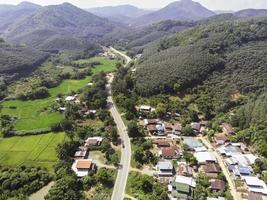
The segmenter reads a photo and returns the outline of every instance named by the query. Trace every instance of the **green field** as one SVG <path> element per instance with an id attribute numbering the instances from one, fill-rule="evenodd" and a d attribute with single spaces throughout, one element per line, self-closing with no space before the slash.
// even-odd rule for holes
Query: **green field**
<path id="1" fill-rule="evenodd" d="M 30 136 L 18 137 L 19 136 L 8 138 L 0 139 L 0 165 L 9 166 L 18 166 L 23 164 L 28 165 L 41 166 L 46 167 L 50 170 L 52 170 L 53 166 L 57 159 L 56 156 L 55 147 L 61 142 L 65 140 L 65 134 L 63 133 L 53 134 L 55 133 L 50 133 L 46 134 Z"/>
<path id="2" fill-rule="evenodd" d="M 48 110 L 55 101 L 56 96 L 59 94 L 67 94 L 72 91 L 76 91 L 84 87 L 92 80 L 89 76 L 84 79 L 80 80 L 65 80 L 57 87 L 50 89 L 49 90 L 51 96 L 49 98 L 37 100 L 29 101 L 22 101 L 18 100 L 6 101 L 2 103 L 3 107 L 2 114 L 10 115 L 16 117 L 15 130 L 20 131 L 25 131 L 39 129 L 49 128 L 52 124 L 62 121 L 63 117 L 59 112 L 52 112 Z M 76 61 L 81 63 L 100 62 L 101 64 L 94 67 L 92 71 L 96 74 L 102 71 L 107 72 L 112 72 L 115 68 L 116 60 L 111 60 L 106 58 L 100 57 L 94 57 L 96 58 L 84 59 Z"/>

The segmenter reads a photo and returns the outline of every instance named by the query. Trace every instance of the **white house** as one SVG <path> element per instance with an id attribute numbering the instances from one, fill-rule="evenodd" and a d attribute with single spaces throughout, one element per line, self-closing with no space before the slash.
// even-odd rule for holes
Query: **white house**
<path id="1" fill-rule="evenodd" d="M 212 152 L 197 152 L 195 153 L 194 154 L 194 155 L 196 158 L 198 162 L 198 164 L 205 164 L 207 162 L 217 162 L 217 160 Z"/>
<path id="2" fill-rule="evenodd" d="M 95 165 L 92 161 L 91 159 L 78 159 L 77 161 L 76 159 L 72 166 L 72 170 L 75 172 L 78 177 L 82 177 L 88 175 L 89 171 L 90 171 L 95 169 Z"/>

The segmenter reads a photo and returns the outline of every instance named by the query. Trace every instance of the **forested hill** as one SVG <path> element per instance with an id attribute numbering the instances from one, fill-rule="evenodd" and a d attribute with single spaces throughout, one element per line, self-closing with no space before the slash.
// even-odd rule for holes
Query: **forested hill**
<path id="1" fill-rule="evenodd" d="M 261 19 L 240 20 L 212 23 L 201 25 L 197 27 L 162 39 L 154 43 L 145 49 L 140 62 L 137 67 L 136 78 L 136 89 L 139 94 L 146 96 L 161 93 L 169 93 L 180 92 L 193 87 L 204 82 L 216 71 L 229 76 L 235 74 L 232 87 L 245 91 L 262 90 L 267 87 L 266 79 L 267 75 L 266 64 L 267 18 L 259 18 Z"/>
<path id="2" fill-rule="evenodd" d="M 37 67 L 44 61 L 45 61 L 48 56 L 48 54 L 31 48 L 20 46 L 18 46 L 10 45 L 6 43 L 1 39 L 0 40 L 0 76 L 1 74 L 14 75 L 24 75 L 30 72 L 31 72 Z"/>

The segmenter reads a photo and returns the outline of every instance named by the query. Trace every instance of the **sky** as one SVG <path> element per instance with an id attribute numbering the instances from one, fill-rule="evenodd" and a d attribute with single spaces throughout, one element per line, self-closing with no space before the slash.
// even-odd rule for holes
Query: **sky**
<path id="1" fill-rule="evenodd" d="M 114 6 L 118 5 L 129 4 L 134 5 L 141 8 L 151 8 L 149 9 L 161 8 L 176 0 L 28 0 L 34 3 L 42 5 L 50 5 L 59 4 L 64 2 L 68 2 L 77 6 L 81 8 L 86 8 L 104 6 Z M 193 0 L 201 3 L 201 4 L 209 9 L 214 10 L 230 10 L 234 11 L 248 8 L 267 9 L 267 0 Z M 18 4 L 24 0 L 0 0 L 0 4 Z"/>

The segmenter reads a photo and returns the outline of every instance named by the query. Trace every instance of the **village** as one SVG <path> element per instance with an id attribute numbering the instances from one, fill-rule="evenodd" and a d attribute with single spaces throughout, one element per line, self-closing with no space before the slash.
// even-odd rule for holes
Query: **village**
<path id="1" fill-rule="evenodd" d="M 166 113 L 167 116 L 173 115 L 177 122 L 172 123 L 159 119 L 144 119 L 140 116 L 139 123 L 143 128 L 146 134 L 145 138 L 151 140 L 153 144 L 153 150 L 158 158 L 158 163 L 154 166 L 149 168 L 150 172 L 149 174 L 154 176 L 161 183 L 165 185 L 171 200 L 186 199 L 193 199 L 194 190 L 197 186 L 197 178 L 199 174 L 203 174 L 210 181 L 210 190 L 218 197 L 209 197 L 208 200 L 226 200 L 225 196 L 225 192 L 229 191 L 239 199 L 253 200 L 266 199 L 267 191 L 267 187 L 263 180 L 261 180 L 253 172 L 252 166 L 255 162 L 258 156 L 251 153 L 244 143 L 231 143 L 229 138 L 236 133 L 230 123 L 221 123 L 222 132 L 215 134 L 211 141 L 206 138 L 204 134 L 207 130 L 208 121 L 192 122 L 190 125 L 195 136 L 183 136 L 181 123 L 179 121 L 180 116 L 179 113 Z M 88 175 L 90 171 L 93 171 L 97 169 L 99 161 L 94 160 L 90 157 L 90 153 L 95 149 L 99 149 L 103 140 L 102 136 L 95 136 L 93 137 L 88 137 L 75 153 L 72 169 L 80 178 Z M 80 105 L 79 113 L 85 118 L 92 116 L 96 116 L 98 110 L 90 109 L 79 100 L 78 94 L 55 99 L 59 104 L 59 110 L 64 113 L 66 110 L 65 104 L 73 104 Z M 154 113 L 155 109 L 146 105 L 142 105 L 137 108 L 140 113 Z M 88 83 L 88 87 L 92 87 L 93 83 Z M 123 145 L 121 149 L 123 152 Z"/>
<path id="2" fill-rule="evenodd" d="M 267 191 L 267 187 L 263 180 L 260 180 L 257 175 L 253 173 L 252 166 L 259 156 L 251 153 L 245 144 L 230 142 L 229 138 L 236 133 L 230 123 L 221 123 L 222 133 L 216 133 L 210 142 L 205 135 L 207 128 L 208 121 L 193 122 L 190 124 L 195 136 L 182 136 L 182 126 L 179 120 L 179 113 L 173 113 L 174 117 L 178 119 L 174 124 L 160 119 L 144 119 L 140 118 L 140 124 L 144 128 L 148 138 L 152 140 L 159 159 L 158 163 L 153 170 L 153 174 L 161 183 L 165 184 L 168 189 L 169 194 L 172 200 L 183 199 L 192 199 L 197 183 L 197 178 L 200 173 L 209 178 L 210 188 L 216 197 L 210 197 L 209 200 L 221 200 L 226 199 L 224 194 L 228 189 L 235 198 L 251 200 L 266 199 Z M 150 106 L 142 105 L 138 107 L 139 112 L 145 112 L 150 113 L 156 110 Z M 187 159 L 189 153 L 194 158 Z M 167 116 L 172 113 L 166 113 Z"/>

